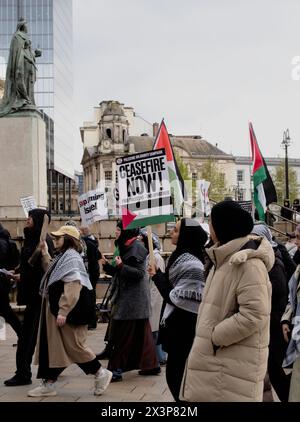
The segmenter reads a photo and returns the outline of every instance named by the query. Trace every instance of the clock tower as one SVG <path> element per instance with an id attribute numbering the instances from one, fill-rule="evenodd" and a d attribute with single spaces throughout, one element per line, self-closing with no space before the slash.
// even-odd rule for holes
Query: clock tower
<path id="1" fill-rule="evenodd" d="M 104 101 L 99 104 L 103 111 L 99 123 L 99 135 L 98 154 L 109 154 L 122 155 L 126 154 L 129 150 L 128 135 L 129 137 L 129 123 L 125 115 L 122 104 L 117 101 Z"/>

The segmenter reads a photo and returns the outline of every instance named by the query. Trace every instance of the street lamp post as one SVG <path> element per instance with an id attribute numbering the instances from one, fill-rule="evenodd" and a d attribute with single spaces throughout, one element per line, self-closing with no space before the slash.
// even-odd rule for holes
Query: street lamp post
<path id="1" fill-rule="evenodd" d="M 289 199 L 289 185 L 288 166 L 288 147 L 289 147 L 291 142 L 289 134 L 289 129 L 287 129 L 283 132 L 283 136 L 282 145 L 285 150 L 285 198 L 288 199 Z"/>

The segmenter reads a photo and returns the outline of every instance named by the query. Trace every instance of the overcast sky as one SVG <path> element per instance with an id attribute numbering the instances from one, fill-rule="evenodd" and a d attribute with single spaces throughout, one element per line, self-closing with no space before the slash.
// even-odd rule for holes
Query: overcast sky
<path id="1" fill-rule="evenodd" d="M 285 156 L 281 144 L 284 129 L 289 128 L 292 144 L 289 149 L 290 156 L 300 158 L 300 80 L 293 80 L 292 75 L 300 78 L 300 65 L 292 64 L 292 59 L 300 55 L 300 0 L 85 0 L 74 0 L 74 38 L 75 90 L 78 126 L 92 119 L 93 107 L 103 100 L 117 100 L 133 107 L 137 113 L 150 122 L 159 121 L 164 117 L 169 132 L 178 135 L 200 135 L 227 153 L 238 155 L 249 155 L 248 121 L 252 121 L 263 156 Z"/>

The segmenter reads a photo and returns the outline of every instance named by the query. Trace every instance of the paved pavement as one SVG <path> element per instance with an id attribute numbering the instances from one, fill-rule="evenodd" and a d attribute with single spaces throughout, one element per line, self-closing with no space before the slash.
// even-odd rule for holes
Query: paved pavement
<path id="1" fill-rule="evenodd" d="M 172 402 L 173 400 L 166 383 L 165 378 L 165 368 L 162 368 L 162 374 L 154 376 L 140 376 L 137 371 L 133 371 L 123 374 L 123 382 L 111 383 L 103 395 L 99 397 L 93 396 L 93 376 L 86 376 L 75 364 L 66 369 L 57 382 L 57 388 L 58 394 L 56 397 L 42 398 L 31 398 L 27 397 L 27 391 L 35 387 L 39 381 L 35 378 L 37 367 L 33 365 L 33 383 L 31 386 L 9 387 L 4 386 L 3 381 L 13 375 L 15 370 L 15 359 L 16 347 L 12 347 L 16 341 L 16 337 L 10 326 L 6 324 L 6 340 L 0 340 L 0 402 L 35 402 L 39 401 L 44 402 Z M 88 332 L 88 344 L 95 352 L 99 352 L 104 348 L 104 344 L 103 340 L 106 328 L 106 324 L 99 324 L 96 330 Z M 108 361 L 102 361 L 103 366 L 106 367 Z"/>

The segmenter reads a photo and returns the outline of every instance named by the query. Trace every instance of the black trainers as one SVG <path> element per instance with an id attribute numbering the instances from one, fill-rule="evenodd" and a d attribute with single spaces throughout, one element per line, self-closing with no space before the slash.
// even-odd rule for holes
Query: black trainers
<path id="1" fill-rule="evenodd" d="M 4 385 L 9 387 L 18 386 L 28 385 L 32 384 L 32 383 L 31 379 L 21 377 L 17 375 L 14 375 L 12 378 L 5 381 L 4 380 Z"/>
<path id="2" fill-rule="evenodd" d="M 158 367 L 156 368 L 155 368 L 147 370 L 141 370 L 137 373 L 140 375 L 146 376 L 151 375 L 159 375 L 157 374 L 161 373 L 161 369 L 162 368 Z"/>

